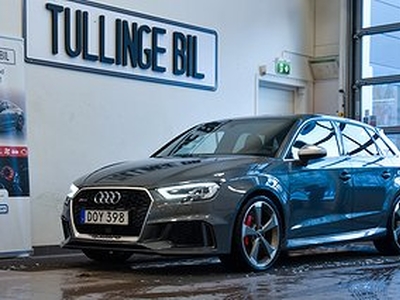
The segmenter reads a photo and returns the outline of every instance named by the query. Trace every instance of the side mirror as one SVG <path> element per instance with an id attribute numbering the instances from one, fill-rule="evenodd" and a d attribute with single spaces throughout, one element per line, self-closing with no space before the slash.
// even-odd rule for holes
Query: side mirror
<path id="1" fill-rule="evenodd" d="M 325 157 L 327 153 L 326 149 L 322 147 L 314 145 L 305 145 L 299 150 L 298 154 L 300 161 L 306 164 L 307 164 L 309 160 L 313 159 L 317 159 Z"/>

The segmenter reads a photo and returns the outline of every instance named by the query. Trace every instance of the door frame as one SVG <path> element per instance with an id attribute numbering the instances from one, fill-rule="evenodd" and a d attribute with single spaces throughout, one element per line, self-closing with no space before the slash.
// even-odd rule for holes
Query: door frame
<path id="1" fill-rule="evenodd" d="M 259 115 L 260 87 L 273 88 L 290 91 L 294 92 L 293 106 L 294 110 L 294 114 L 300 113 L 304 113 L 309 112 L 309 104 L 306 99 L 309 90 L 308 86 L 307 81 L 284 77 L 267 74 L 262 76 L 257 73 L 255 83 L 255 91 L 254 110 L 254 114 Z"/>

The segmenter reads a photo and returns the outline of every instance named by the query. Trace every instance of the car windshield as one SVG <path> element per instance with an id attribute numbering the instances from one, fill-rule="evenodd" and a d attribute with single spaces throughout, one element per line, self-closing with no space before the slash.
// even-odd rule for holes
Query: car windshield
<path id="1" fill-rule="evenodd" d="M 165 146 L 153 156 L 157 157 L 180 156 L 215 155 L 235 154 L 242 155 L 259 155 L 263 156 L 274 157 L 280 148 L 285 137 L 295 123 L 295 119 L 291 118 L 266 118 L 264 119 L 247 119 L 231 121 L 206 123 L 195 127 L 171 142 Z"/>

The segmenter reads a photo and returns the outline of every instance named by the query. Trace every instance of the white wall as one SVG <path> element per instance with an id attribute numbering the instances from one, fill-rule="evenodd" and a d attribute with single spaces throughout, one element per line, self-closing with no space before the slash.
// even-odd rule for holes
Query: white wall
<path id="1" fill-rule="evenodd" d="M 164 142 L 184 129 L 196 123 L 217 118 L 222 118 L 253 114 L 256 89 L 256 75 L 260 65 L 269 64 L 284 51 L 308 55 L 314 51 L 314 0 L 255 0 L 251 1 L 239 0 L 223 1 L 205 0 L 201 1 L 185 0 L 166 1 L 130 0 L 101 1 L 127 9 L 195 25 L 215 29 L 219 36 L 219 74 L 218 91 L 212 92 L 92 74 L 30 64 L 26 64 L 26 87 L 30 160 L 33 246 L 59 243 L 62 237 L 59 217 L 65 193 L 73 179 L 92 169 L 114 161 L 145 158 Z M 1 0 L 0 35 L 22 37 L 22 0 Z M 301 64 L 294 62 L 292 78 L 310 81 L 308 67 L 302 60 Z M 308 99 L 298 112 L 311 112 L 313 105 L 312 99 Z M 319 40 L 318 49 L 330 41 Z M 323 1 L 327 6 L 331 1 Z"/>
<path id="2" fill-rule="evenodd" d="M 314 57 L 337 56 L 339 57 L 340 53 L 341 11 L 341 0 L 316 0 L 315 29 L 315 42 Z M 335 79 L 316 80 L 314 87 L 314 112 L 335 115 L 343 112 L 342 101 L 342 94 L 339 93 L 339 78 L 333 78 Z"/>

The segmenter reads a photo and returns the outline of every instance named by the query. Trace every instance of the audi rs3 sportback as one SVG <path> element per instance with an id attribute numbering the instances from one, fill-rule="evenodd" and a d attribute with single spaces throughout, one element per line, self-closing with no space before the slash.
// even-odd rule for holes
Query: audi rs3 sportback
<path id="1" fill-rule="evenodd" d="M 134 253 L 170 255 L 194 255 L 219 256 L 222 263 L 240 270 L 261 271 L 272 266 L 282 250 L 289 250 L 340 242 L 371 241 L 381 253 L 395 255 L 400 253 L 400 167 L 399 151 L 381 130 L 353 120 L 319 115 L 297 115 L 284 117 L 256 117 L 216 121 L 198 125 L 181 134 L 144 161 L 117 163 L 104 167 L 82 177 L 74 182 L 66 199 L 62 215 L 62 223 L 65 239 L 61 246 L 81 249 L 89 258 L 99 261 L 125 261 Z"/>

